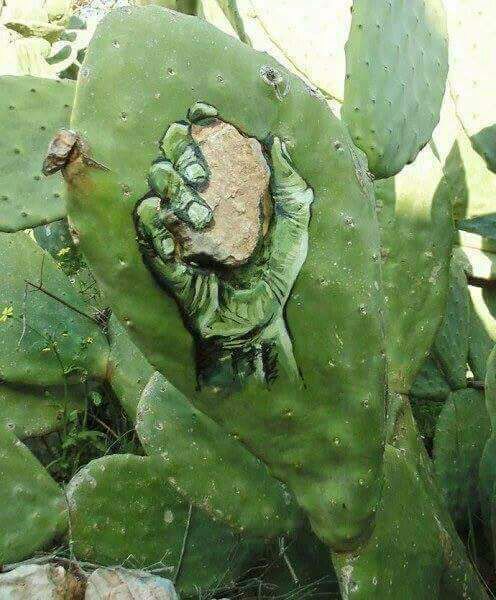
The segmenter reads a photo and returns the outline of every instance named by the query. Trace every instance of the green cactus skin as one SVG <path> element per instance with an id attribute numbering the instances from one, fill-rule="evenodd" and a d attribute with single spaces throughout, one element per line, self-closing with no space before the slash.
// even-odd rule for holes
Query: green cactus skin
<path id="1" fill-rule="evenodd" d="M 494 339 L 491 338 L 482 320 L 476 310 L 471 295 L 470 304 L 470 318 L 469 341 L 469 348 L 468 363 L 476 381 L 484 382 L 486 375 L 486 368 L 489 356 L 494 346 Z M 479 298 L 483 299 L 482 293 Z M 469 285 L 469 294 L 471 289 Z"/>
<path id="2" fill-rule="evenodd" d="M 237 441 L 226 435 L 218 425 L 190 405 L 186 398 L 157 372 L 146 387 L 139 403 L 136 428 L 142 444 L 149 455 L 160 455 L 166 463 L 169 474 L 168 481 L 176 491 L 209 514 L 213 519 L 226 522 L 230 527 L 255 537 L 269 538 L 291 532 L 297 527 L 301 519 L 295 501 L 284 485 L 270 477 L 266 466 L 250 453 Z"/>
<path id="3" fill-rule="evenodd" d="M 470 137 L 473 147 L 484 159 L 489 169 L 496 172 L 496 154 L 494 116 L 496 108 L 492 83 L 496 74 L 492 61 L 486 64 L 487 52 L 492 52 L 495 34 L 495 6 L 491 0 L 455 0 L 446 3 L 450 36 L 450 82 L 458 114 L 465 130 Z"/>
<path id="4" fill-rule="evenodd" d="M 78 381 L 87 378 L 104 380 L 109 352 L 108 342 L 96 322 L 87 316 L 87 308 L 62 271 L 58 269 L 52 257 L 41 249 L 24 231 L 13 234 L 0 233 L 0 262 L 2 266 L 2 285 L 0 289 L 0 377 L 5 383 L 48 386 L 64 385 L 74 379 Z M 25 283 L 41 286 L 48 294 Z"/>
<path id="5" fill-rule="evenodd" d="M 246 269 L 230 272 L 230 278 L 219 276 L 205 268 L 196 268 L 183 262 L 174 255 L 175 239 L 166 226 L 171 212 L 194 229 L 203 229 L 212 221 L 213 213 L 194 188 L 205 183 L 207 168 L 200 150 L 191 147 L 192 140 L 187 127 L 180 123 L 174 123 L 168 129 L 160 144 L 166 160 L 158 159 L 152 165 L 148 179 L 152 188 L 134 210 L 139 243 L 144 261 L 161 287 L 174 298 L 183 316 L 184 323 L 194 338 L 197 385 L 199 390 L 225 395 L 242 389 L 251 381 L 268 386 L 282 370 L 286 377 L 296 383 L 302 383 L 292 350 L 290 338 L 283 316 L 285 305 L 306 256 L 308 248 L 308 227 L 314 194 L 287 160 L 285 148 L 278 138 L 274 138 L 270 150 L 272 170 L 271 189 L 274 205 L 273 226 L 258 255 Z M 149 196 L 164 189 L 168 190 L 164 197 Z M 208 107 L 205 114 L 210 115 L 213 109 Z M 190 113 L 198 113 L 197 104 Z"/>
<path id="6" fill-rule="evenodd" d="M 493 539 L 495 535 L 495 530 L 492 515 L 496 498 L 495 490 L 496 488 L 496 393 L 496 347 L 494 347 L 488 359 L 485 383 L 485 395 L 486 407 L 491 423 L 491 427 L 490 436 L 484 449 L 479 469 L 480 497 L 483 520 L 486 525 L 491 524 Z"/>
<path id="7" fill-rule="evenodd" d="M 87 305 L 87 310 L 91 313 L 99 311 L 103 322 L 106 308 L 92 273 L 88 267 L 76 241 L 73 239 L 67 219 L 63 219 L 39 226 L 32 230 L 34 239 L 40 247 L 50 253 L 56 262 L 58 267 L 63 271 Z"/>
<path id="8" fill-rule="evenodd" d="M 444 318 L 436 335 L 432 349 L 433 358 L 440 366 L 445 375 L 447 381 L 453 390 L 466 388 L 466 381 L 469 343 L 470 309 L 470 298 L 466 276 L 461 262 L 455 257 L 451 260 L 449 290 Z"/>
<path id="9" fill-rule="evenodd" d="M 176 580 L 176 588 L 183 594 L 194 594 L 197 589 L 204 591 L 229 584 L 243 572 L 256 545 L 244 541 L 226 526 L 212 521 L 201 510 L 193 509 L 188 527 L 189 504 L 167 483 L 168 471 L 166 463 L 157 457 L 143 457 L 123 454 L 103 457 L 89 463 L 68 483 L 67 494 L 74 552 L 77 558 L 102 565 L 125 564 L 128 568 L 161 567 L 166 569 L 163 573 Z M 186 538 L 185 552 L 179 569 L 182 544 Z"/>
<path id="10" fill-rule="evenodd" d="M 496 295 L 492 286 L 482 287 L 470 285 L 469 290 L 472 300 L 475 312 L 479 318 L 485 330 L 491 339 L 496 343 Z"/>
<path id="11" fill-rule="evenodd" d="M 408 392 L 431 346 L 444 312 L 448 288 L 449 268 L 454 232 L 449 201 L 444 191 L 445 184 L 441 166 L 428 146 L 419 155 L 416 161 L 395 177 L 374 183 L 381 233 L 384 287 L 386 312 L 388 369 L 388 382 L 391 390 L 400 393 Z"/>
<path id="12" fill-rule="evenodd" d="M 474 234 L 491 242 L 496 241 L 496 214 L 491 214 L 474 217 L 470 219 L 466 219 L 460 220 L 457 224 L 458 229 L 467 232 Z M 483 249 L 492 250 L 495 246 L 490 246 L 490 248 L 480 248 Z"/>
<path id="13" fill-rule="evenodd" d="M 58 129 L 67 126 L 73 102 L 75 88 L 74 84 L 28 76 L 18 77 L 0 77 L 0 119 L 2 123 L 3 133 L 0 139 L 0 150 L 2 157 L 2 170 L 0 176 L 0 231 L 9 232 L 17 231 L 62 218 L 66 211 L 63 196 L 64 185 L 60 177 L 46 179 L 41 172 L 41 161 L 50 140 Z"/>
<path id="14" fill-rule="evenodd" d="M 36 551 L 41 549 L 57 535 L 63 532 L 67 526 L 66 505 L 61 489 L 24 445 L 9 431 L 0 426 L 0 501 L 2 508 L 2 525 L 0 529 L 0 564 L 19 561 L 31 555 Z"/>
<path id="15" fill-rule="evenodd" d="M 65 30 L 61 35 L 58 41 L 52 46 L 50 55 L 46 59 L 51 68 L 52 75 L 56 75 L 61 79 L 67 79 L 76 80 L 90 40 L 92 36 L 93 32 L 92 28 L 88 28 L 84 20 L 77 18 L 71 18 L 69 21 Z"/>
<path id="16" fill-rule="evenodd" d="M 64 417 L 74 410 L 81 411 L 84 407 L 84 399 L 85 391 L 83 385 L 62 387 L 12 386 L 0 384 L 0 426 L 4 426 L 18 437 L 22 439 L 30 437 L 46 435 L 51 432 L 59 430 L 64 426 Z"/>
<path id="17" fill-rule="evenodd" d="M 55 260 L 59 260 L 66 254 L 74 255 L 76 248 L 72 239 L 69 226 L 66 219 L 62 219 L 45 225 L 38 226 L 33 229 L 33 237 L 40 247 L 50 253 Z"/>
<path id="18" fill-rule="evenodd" d="M 157 8 L 114 10 L 100 25 L 91 44 L 80 79 L 71 125 L 88 143 L 94 159 L 110 170 L 73 164 L 66 170 L 71 220 L 80 232 L 82 248 L 106 297 L 149 361 L 198 407 L 242 441 L 269 466 L 272 475 L 288 484 L 311 517 L 313 529 L 333 548 L 349 548 L 369 534 L 379 494 L 384 432 L 384 349 L 381 316 L 382 301 L 378 233 L 370 187 L 363 161 L 352 147 L 348 134 L 323 101 L 266 55 L 257 53 L 203 22 Z M 189 108 L 199 100 L 217 108 L 220 117 L 248 135 L 263 141 L 271 134 L 284 140 L 296 170 L 314 191 L 308 253 L 286 308 L 296 362 L 305 382 L 304 390 L 282 372 L 270 387 L 254 382 L 228 395 L 197 391 L 191 339 L 181 319 L 174 301 L 155 283 L 140 254 L 132 216 L 133 208 L 147 190 L 146 176 L 157 151 L 157 142 L 171 123 L 185 119 Z M 148 42 L 154 44 L 159 65 L 142 52 Z M 145 34 L 140 40 L 128 33 L 138 29 Z M 254 102 L 246 102 L 246 90 L 250 90 Z"/>
<path id="19" fill-rule="evenodd" d="M 107 379 L 111 387 L 128 417 L 135 423 L 138 404 L 142 393 L 155 370 L 150 364 L 132 341 L 125 329 L 113 315 L 109 322 L 110 353 Z"/>
<path id="20" fill-rule="evenodd" d="M 378 178 L 386 178 L 395 175 L 407 164 L 413 161 L 423 146 L 428 142 L 439 119 L 448 70 L 448 45 L 445 15 L 441 0 L 354 0 L 350 36 L 346 45 L 346 78 L 342 116 L 349 128 L 356 145 L 367 154 L 370 171 Z"/>
<path id="21" fill-rule="evenodd" d="M 484 394 L 478 390 L 468 389 L 454 392 L 447 401 L 439 417 L 434 442 L 434 465 L 437 478 L 449 511 L 456 525 L 464 530 L 469 526 L 468 520 L 472 515 L 473 519 L 479 510 L 478 484 L 478 470 L 483 451 L 490 432 L 490 423 L 485 405 Z"/>
<path id="22" fill-rule="evenodd" d="M 496 496 L 495 476 L 496 470 L 496 438 L 493 433 L 487 441 L 484 449 L 479 467 L 479 494 L 482 518 L 483 523 L 489 539 L 493 538 L 493 549 L 494 547 L 494 526 L 492 514 Z"/>
<path id="23" fill-rule="evenodd" d="M 410 598 L 430 600 L 437 598 L 488 600 L 486 592 L 467 556 L 466 551 L 455 530 L 434 479 L 430 462 L 415 429 L 415 424 L 405 397 L 404 406 L 399 412 L 394 434 L 387 444 L 385 454 L 385 478 L 384 491 L 372 538 L 358 553 L 335 555 L 334 562 L 340 583 L 343 600 L 396 600 L 400 598 Z"/>
<path id="24" fill-rule="evenodd" d="M 411 387 L 411 395 L 415 397 L 426 398 L 437 400 L 445 400 L 450 395 L 451 389 L 446 381 L 443 373 L 430 354 L 422 366 Z"/>

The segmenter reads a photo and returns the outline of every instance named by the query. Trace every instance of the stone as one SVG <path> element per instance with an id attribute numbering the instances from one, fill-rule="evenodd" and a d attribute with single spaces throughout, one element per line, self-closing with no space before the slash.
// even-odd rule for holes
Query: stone
<path id="1" fill-rule="evenodd" d="M 183 260 L 208 264 L 212 262 L 227 267 L 236 267 L 246 263 L 254 252 L 261 238 L 267 231 L 271 208 L 269 189 L 270 170 L 263 153 L 261 144 L 255 139 L 244 136 L 233 126 L 218 119 L 207 125 L 192 125 L 192 136 L 201 148 L 210 170 L 210 180 L 208 186 L 200 192 L 201 197 L 211 207 L 214 216 L 211 224 L 201 231 L 195 231 L 184 223 L 175 221 L 171 223 L 171 229 L 179 243 Z"/>
<path id="2" fill-rule="evenodd" d="M 27 564 L 18 567 L 9 572 L 0 575 L 0 600 L 82 600 L 84 595 L 84 585 L 61 566 L 52 564 L 41 565 Z"/>
<path id="3" fill-rule="evenodd" d="M 142 571 L 130 570 L 118 567 L 114 568 L 97 568 L 88 579 L 86 591 L 85 600 L 179 600 L 171 581 Z"/>

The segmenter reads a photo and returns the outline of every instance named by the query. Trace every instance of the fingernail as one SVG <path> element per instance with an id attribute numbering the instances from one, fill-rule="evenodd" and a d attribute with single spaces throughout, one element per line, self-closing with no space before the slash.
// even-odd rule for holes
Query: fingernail
<path id="1" fill-rule="evenodd" d="M 173 254 L 175 249 L 174 240 L 170 237 L 166 237 L 162 240 L 161 245 L 162 249 L 165 255 L 169 255 Z"/>
<path id="2" fill-rule="evenodd" d="M 190 182 L 194 184 L 199 184 L 203 183 L 208 180 L 208 175 L 205 169 L 201 164 L 197 163 L 192 163 L 185 168 L 184 173 L 185 178 Z"/>
<path id="3" fill-rule="evenodd" d="M 207 206 L 194 202 L 189 207 L 187 211 L 188 217 L 192 225 L 196 229 L 203 229 L 211 220 L 213 216 L 212 211 Z"/>

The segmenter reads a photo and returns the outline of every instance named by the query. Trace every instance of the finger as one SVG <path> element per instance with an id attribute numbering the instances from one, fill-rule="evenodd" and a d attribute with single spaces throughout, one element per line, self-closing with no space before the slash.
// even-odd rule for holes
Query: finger
<path id="1" fill-rule="evenodd" d="M 196 102 L 188 111 L 188 120 L 192 123 L 206 125 L 218 116 L 218 112 L 215 107 L 205 103 L 201 102 Z"/>
<path id="2" fill-rule="evenodd" d="M 174 238 L 160 220 L 161 208 L 161 198 L 147 198 L 136 208 L 136 224 L 144 259 L 162 285 L 172 293 L 180 301 L 186 301 L 194 287 L 194 274 L 191 269 L 176 258 Z"/>
<path id="3" fill-rule="evenodd" d="M 202 230 L 210 223 L 213 217 L 213 212 L 196 191 L 186 185 L 184 181 L 173 167 L 169 161 L 159 161 L 152 166 L 149 173 L 149 182 L 152 190 L 162 198 L 169 201 L 168 207 L 175 214 L 177 218 L 185 222 L 196 230 Z"/>
<path id="4" fill-rule="evenodd" d="M 151 197 L 144 200 L 138 207 L 136 211 L 138 231 L 142 240 L 146 243 L 148 247 L 158 254 L 163 260 L 168 261 L 174 258 L 175 244 L 172 236 L 160 219 L 161 198 Z"/>
<path id="5" fill-rule="evenodd" d="M 289 199 L 296 195 L 306 191 L 308 187 L 306 183 L 303 179 L 296 171 L 292 165 L 288 154 L 284 144 L 277 136 L 273 141 L 270 151 L 272 171 L 271 176 L 271 188 L 272 194 L 275 200 L 279 200 Z"/>
<path id="6" fill-rule="evenodd" d="M 169 127 L 161 141 L 160 146 L 165 158 L 173 164 L 175 170 L 192 186 L 198 189 L 208 183 L 209 177 L 208 167 L 200 148 L 191 135 L 190 126 L 184 123 L 173 123 Z"/>

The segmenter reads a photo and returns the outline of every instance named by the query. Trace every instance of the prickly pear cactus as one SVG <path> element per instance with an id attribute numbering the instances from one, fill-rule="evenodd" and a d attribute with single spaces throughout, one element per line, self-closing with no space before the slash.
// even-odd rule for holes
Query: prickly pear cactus
<path id="1" fill-rule="evenodd" d="M 36 386 L 15 386 L 0 384 L 0 427 L 3 426 L 20 438 L 25 438 L 44 435 L 62 429 L 70 412 L 83 410 L 84 404 L 84 397 L 85 391 L 83 386 L 52 387 Z"/>
<path id="2" fill-rule="evenodd" d="M 487 600 L 487 594 L 475 571 L 466 555 L 465 549 L 454 528 L 434 479 L 430 462 L 418 437 L 407 399 L 402 398 L 403 405 L 398 414 L 397 427 L 388 441 L 385 452 L 384 491 L 377 516 L 376 527 L 370 541 L 363 546 L 359 553 L 337 555 L 333 557 L 339 578 L 342 597 L 348 600 L 357 600 L 410 598 L 414 589 L 415 598 L 469 598 Z"/>
<path id="3" fill-rule="evenodd" d="M 485 394 L 486 406 L 491 425 L 490 430 L 490 436 L 485 446 L 480 464 L 479 474 L 480 492 L 480 498 L 483 518 L 485 523 L 490 525 L 492 530 L 493 546 L 496 539 L 496 530 L 493 516 L 494 512 L 494 505 L 496 501 L 496 479 L 495 475 L 496 471 L 496 438 L 495 434 L 496 428 L 496 347 L 491 353 L 488 360 L 485 384 Z"/>
<path id="4" fill-rule="evenodd" d="M 63 533 L 67 525 L 65 500 L 61 489 L 24 445 L 12 433 L 0 425 L 0 476 L 2 483 L 0 487 L 0 499 L 2 507 L 2 523 L 0 539 L 0 564 L 23 560 L 53 540 L 57 534 Z"/>
<path id="5" fill-rule="evenodd" d="M 448 508 L 456 525 L 460 527 L 467 527 L 470 518 L 474 519 L 479 509 L 478 470 L 484 448 L 490 433 L 490 424 L 482 391 L 471 389 L 465 389 L 452 393 L 440 413 L 434 440 L 434 465 L 436 474 Z"/>
<path id="6" fill-rule="evenodd" d="M 268 538 L 286 534 L 297 528 L 301 519 L 294 499 L 286 487 L 269 476 L 267 467 L 246 450 L 238 441 L 228 436 L 213 421 L 190 405 L 186 398 L 157 372 L 145 388 L 138 407 L 137 431 L 148 455 L 159 455 L 166 461 L 169 474 L 169 483 L 183 496 L 208 513 L 212 518 L 228 523 L 230 527 L 255 537 Z"/>
<path id="7" fill-rule="evenodd" d="M 225 525 L 213 522 L 199 509 L 193 508 L 169 485 L 167 463 L 158 457 L 146 457 L 123 454 L 104 457 L 93 461 L 84 467 L 69 484 L 67 492 L 73 549 L 77 558 L 103 565 L 125 564 L 131 568 L 159 567 L 174 581 L 179 591 L 187 595 L 228 586 L 245 570 L 255 544 L 244 541 Z"/>
<path id="8" fill-rule="evenodd" d="M 384 350 L 381 314 L 382 303 L 378 235 L 370 184 L 362 157 L 352 146 L 346 131 L 329 110 L 325 102 L 266 55 L 259 54 L 203 22 L 156 8 L 116 10 L 101 23 L 92 41 L 81 77 L 71 123 L 92 163 L 74 157 L 63 167 L 69 190 L 69 213 L 80 234 L 82 248 L 103 290 L 118 315 L 152 364 L 197 406 L 239 438 L 268 465 L 272 474 L 288 484 L 307 513 L 317 534 L 335 549 L 350 548 L 369 534 L 379 493 L 384 431 Z M 196 231 L 200 231 L 213 217 L 201 194 L 208 184 L 209 168 L 191 137 L 193 125 L 207 125 L 214 116 L 263 143 L 271 166 L 272 215 L 267 234 L 250 266 L 222 276 L 181 263 L 174 252 L 175 241 L 163 225 L 169 217 Z M 157 62 L 143 52 L 148 40 L 156 45 Z M 255 102 L 240 101 L 248 88 Z M 144 32 L 140 40 L 129 33 L 137 30 Z M 312 419 L 308 420 L 308 406 L 312 406 Z M 325 326 L 317 317 L 325 314 Z"/>
<path id="9" fill-rule="evenodd" d="M 495 208 L 492 199 L 496 193 L 496 176 L 488 169 L 484 160 L 474 149 L 460 119 L 450 93 L 446 93 L 443 103 L 440 122 L 433 135 L 433 144 L 443 165 L 443 169 L 447 183 L 447 192 L 453 207 L 453 216 L 456 221 L 493 213 Z M 474 238 L 460 232 L 460 245 L 480 248 L 480 239 L 474 247 Z"/>
<path id="10" fill-rule="evenodd" d="M 422 366 L 411 387 L 411 395 L 416 397 L 425 398 L 431 398 L 435 400 L 446 400 L 451 391 L 451 389 L 445 378 L 444 374 L 436 362 L 430 354 Z"/>
<path id="11" fill-rule="evenodd" d="M 350 35 L 346 45 L 346 77 L 342 116 L 349 128 L 356 145 L 364 151 L 368 158 L 370 171 L 378 178 L 386 178 L 395 175 L 407 164 L 413 161 L 421 149 L 429 140 L 438 121 L 448 72 L 448 44 L 445 12 L 441 0 L 354 0 Z"/>
<path id="12" fill-rule="evenodd" d="M 469 340 L 470 312 L 470 299 L 466 276 L 461 262 L 455 257 L 451 260 L 449 291 L 443 321 L 436 335 L 432 349 L 433 357 L 440 366 L 448 382 L 453 390 L 465 388 L 466 382 Z"/>
<path id="13" fill-rule="evenodd" d="M 16 231 L 59 219 L 65 216 L 65 204 L 63 198 L 63 180 L 58 177 L 47 179 L 42 175 L 40 157 L 44 155 L 49 142 L 58 128 L 67 126 L 73 103 L 74 84 L 28 76 L 20 77 L 6 77 L 0 77 L 0 119 L 4 125 L 4 132 L 0 139 L 0 150 L 2 157 L 0 204 L 0 231 L 9 232 Z"/>
<path id="14" fill-rule="evenodd" d="M 48 253 L 42 251 L 24 231 L 13 234 L 0 233 L 0 254 L 3 271 L 0 292 L 0 372 L 3 382 L 22 385 L 64 385 L 72 381 L 105 378 L 109 350 L 108 343 L 95 318 L 89 312 L 84 302 Z"/>
<path id="15" fill-rule="evenodd" d="M 142 393 L 155 370 L 145 358 L 132 341 L 124 328 L 113 315 L 109 323 L 110 352 L 107 373 L 107 380 L 129 418 L 134 422 L 136 418 L 138 404 Z"/>
<path id="16" fill-rule="evenodd" d="M 51 65 L 51 73 L 56 75 L 62 79 L 77 79 L 78 73 L 85 56 L 88 45 L 93 33 L 93 28 L 88 28 L 87 22 L 73 15 L 67 24 L 65 31 L 61 34 L 59 39 L 56 43 L 52 45 L 50 54 L 47 58 L 48 65 Z"/>
<path id="17" fill-rule="evenodd" d="M 395 177 L 374 183 L 381 231 L 381 255 L 383 264 L 387 333 L 386 339 L 389 364 L 388 378 L 390 387 L 395 392 L 408 393 L 413 382 L 425 359 L 443 316 L 448 289 L 449 269 L 454 233 L 450 204 L 444 189 L 445 185 L 441 166 L 429 147 L 421 152 L 416 161 Z"/>

